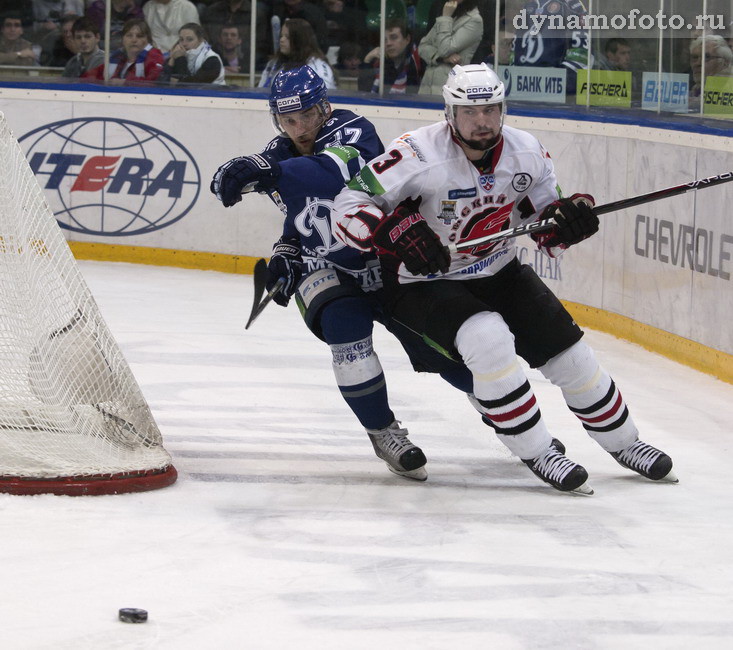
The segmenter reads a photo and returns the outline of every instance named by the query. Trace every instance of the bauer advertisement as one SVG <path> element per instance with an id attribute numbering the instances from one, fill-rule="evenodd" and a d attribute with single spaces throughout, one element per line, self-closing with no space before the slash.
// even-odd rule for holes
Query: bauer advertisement
<path id="1" fill-rule="evenodd" d="M 26 90 L 22 97 L 3 92 L 0 105 L 68 239 L 72 240 L 257 257 L 267 256 L 282 227 L 280 212 L 265 195 L 248 194 L 239 205 L 227 210 L 209 192 L 210 179 L 219 165 L 233 157 L 260 151 L 274 135 L 266 101 L 134 95 L 105 95 L 105 101 L 92 101 L 75 93 L 55 93 L 41 103 Z M 732 355 L 733 329 L 718 326 L 731 320 L 733 299 L 733 233 L 728 206 L 733 205 L 733 182 L 602 216 L 601 232 L 554 261 L 538 253 L 525 237 L 518 241 L 520 258 L 531 265 L 561 298 L 616 313 Z M 508 116 L 507 123 L 534 133 L 551 153 L 563 193 L 587 192 L 601 204 L 733 170 L 733 154 L 725 138 L 678 134 L 681 144 L 669 144 L 671 131 L 655 139 L 654 130 L 601 124 L 596 135 L 591 125 Z M 357 105 L 348 107 L 372 120 L 385 144 L 400 133 L 441 120 L 441 111 Z"/>

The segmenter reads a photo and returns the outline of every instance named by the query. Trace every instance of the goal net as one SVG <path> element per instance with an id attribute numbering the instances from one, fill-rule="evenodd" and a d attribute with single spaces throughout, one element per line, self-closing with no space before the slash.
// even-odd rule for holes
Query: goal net
<path id="1" fill-rule="evenodd" d="M 174 483 L 177 474 L 148 406 L 118 346 L 108 328 L 34 176 L 2 113 L 0 113 L 0 493 L 109 494 L 153 489 Z"/>

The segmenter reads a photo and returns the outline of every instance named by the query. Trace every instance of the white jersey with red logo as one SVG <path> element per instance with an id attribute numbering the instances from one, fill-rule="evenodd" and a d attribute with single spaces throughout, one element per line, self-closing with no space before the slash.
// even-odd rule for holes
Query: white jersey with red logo
<path id="1" fill-rule="evenodd" d="M 420 202 L 419 211 L 444 244 L 461 242 L 534 221 L 548 204 L 560 197 L 551 157 L 535 137 L 528 133 L 511 127 L 502 127 L 503 138 L 491 153 L 492 159 L 486 162 L 483 173 L 469 160 L 455 139 L 448 123 L 444 121 L 402 135 L 391 143 L 384 154 L 375 158 L 359 172 L 337 197 L 333 212 L 336 217 L 335 236 L 348 245 L 363 250 L 369 250 L 371 229 L 375 218 L 380 219 L 408 198 Z M 461 280 L 493 275 L 515 257 L 517 249 L 515 239 L 509 239 L 453 254 L 449 271 L 440 278 Z M 400 264 L 398 272 L 401 283 L 431 279 L 412 275 Z"/>

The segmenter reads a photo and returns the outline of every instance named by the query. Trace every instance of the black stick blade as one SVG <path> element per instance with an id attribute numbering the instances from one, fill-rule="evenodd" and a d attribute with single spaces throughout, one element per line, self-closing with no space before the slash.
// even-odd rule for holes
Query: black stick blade
<path id="1" fill-rule="evenodd" d="M 258 309 L 266 288 L 267 272 L 267 263 L 264 258 L 260 258 L 255 264 L 253 273 L 254 285 L 254 295 L 252 308 L 245 329 L 248 329 L 251 324 L 258 314 Z"/>

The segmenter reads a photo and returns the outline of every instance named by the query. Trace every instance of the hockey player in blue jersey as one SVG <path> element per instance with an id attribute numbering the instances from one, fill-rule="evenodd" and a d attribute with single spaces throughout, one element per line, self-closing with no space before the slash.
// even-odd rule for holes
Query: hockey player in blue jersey
<path id="1" fill-rule="evenodd" d="M 512 22 L 515 29 L 514 52 L 514 65 L 563 68 L 567 68 L 567 93 L 576 94 L 577 70 L 592 67 L 592 58 L 589 65 L 589 49 L 586 25 L 587 10 L 580 0 L 529 0 Z M 558 29 L 558 23 L 567 29 Z"/>
<path id="2" fill-rule="evenodd" d="M 365 164 L 385 150 L 373 125 L 351 111 L 331 108 L 323 80 L 307 65 L 278 73 L 272 85 L 269 106 L 275 128 L 279 133 L 261 153 L 230 160 L 218 169 L 211 184 L 211 191 L 228 207 L 240 202 L 243 191 L 267 192 L 285 215 L 283 235 L 274 245 L 269 266 L 268 290 L 283 276 L 287 283 L 274 300 L 284 306 L 294 294 L 307 326 L 331 347 L 334 372 L 341 394 L 367 432 L 377 454 L 393 473 L 419 480 L 426 480 L 425 455 L 408 438 L 406 429 L 401 428 L 389 406 L 384 372 L 372 345 L 373 321 L 381 318 L 379 305 L 374 293 L 382 286 L 379 262 L 374 254 L 363 254 L 337 241 L 331 233 L 330 211 L 335 197 L 351 177 Z"/>

